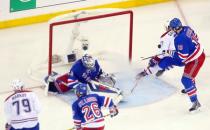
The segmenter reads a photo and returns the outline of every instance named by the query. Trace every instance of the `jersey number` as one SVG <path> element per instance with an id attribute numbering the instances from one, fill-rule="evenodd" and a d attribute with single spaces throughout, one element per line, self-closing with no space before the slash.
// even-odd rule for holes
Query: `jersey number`
<path id="1" fill-rule="evenodd" d="M 84 113 L 84 117 L 86 121 L 92 120 L 96 117 L 101 117 L 101 112 L 99 108 L 97 103 L 91 103 L 90 107 L 89 105 L 83 107 L 82 109 L 82 113 Z"/>
<path id="2" fill-rule="evenodd" d="M 31 110 L 30 103 L 28 99 L 24 99 L 20 101 L 19 100 L 12 103 L 13 106 L 16 106 L 17 114 L 18 116 L 20 113 L 20 108 L 22 108 L 24 112 L 31 112 Z"/>

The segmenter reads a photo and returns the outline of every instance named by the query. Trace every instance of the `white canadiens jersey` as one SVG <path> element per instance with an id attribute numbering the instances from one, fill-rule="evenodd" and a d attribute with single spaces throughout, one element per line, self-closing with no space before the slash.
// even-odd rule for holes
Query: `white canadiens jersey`
<path id="1" fill-rule="evenodd" d="M 8 97 L 5 101 L 4 109 L 8 124 L 12 125 L 12 127 L 16 129 L 27 128 L 31 128 L 37 125 L 38 121 L 38 114 L 40 111 L 40 105 L 37 97 L 34 92 L 28 91 L 18 91 Z"/>
<path id="2" fill-rule="evenodd" d="M 162 35 L 160 39 L 160 43 L 161 47 L 159 51 L 161 52 L 159 53 L 162 53 L 164 49 L 165 50 L 175 50 L 174 42 L 175 36 L 175 32 L 171 31 L 168 31 L 166 32 Z M 163 58 L 161 56 L 163 55 L 159 56 L 159 58 Z"/>

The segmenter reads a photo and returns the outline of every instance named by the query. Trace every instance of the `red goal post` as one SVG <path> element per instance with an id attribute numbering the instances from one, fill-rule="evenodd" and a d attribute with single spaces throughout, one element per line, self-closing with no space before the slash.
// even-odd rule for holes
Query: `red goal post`
<path id="1" fill-rule="evenodd" d="M 70 19 L 64 20 L 60 20 L 53 22 L 52 21 L 49 25 L 49 49 L 48 66 L 48 74 L 51 74 L 52 70 L 52 62 L 53 44 L 53 40 L 54 34 L 53 36 L 54 29 L 55 27 L 60 26 L 66 24 L 70 24 L 79 22 L 88 21 L 99 19 L 103 19 L 105 18 L 118 16 L 123 15 L 129 15 L 129 26 L 128 24 L 129 30 L 129 38 L 128 45 L 129 43 L 128 52 L 128 58 L 130 62 L 132 59 L 132 51 L 133 33 L 133 12 L 130 10 L 119 10 L 115 12 L 109 12 L 97 15 L 82 17 L 84 18 Z"/>

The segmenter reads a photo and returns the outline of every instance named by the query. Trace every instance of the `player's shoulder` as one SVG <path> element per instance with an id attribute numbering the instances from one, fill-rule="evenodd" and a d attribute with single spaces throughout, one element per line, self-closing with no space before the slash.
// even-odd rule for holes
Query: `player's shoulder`
<path id="1" fill-rule="evenodd" d="M 80 66 L 82 63 L 81 59 L 78 60 L 74 63 L 72 67 Z"/>
<path id="2" fill-rule="evenodd" d="M 12 97 L 17 94 L 25 93 L 29 93 L 35 95 L 35 93 L 29 90 L 23 90 L 15 92 L 14 92 L 5 99 L 5 103 L 7 101 Z"/>
<path id="3" fill-rule="evenodd" d="M 189 26 L 183 26 L 183 29 L 193 29 Z"/>
<path id="4" fill-rule="evenodd" d="M 101 97 L 97 94 L 96 93 L 92 94 L 89 94 L 85 97 L 91 99 L 92 101 L 96 101 Z"/>
<path id="5" fill-rule="evenodd" d="M 81 60 L 77 60 L 73 65 L 71 69 L 72 70 L 80 70 L 82 67 L 82 61 Z"/>
<path id="6" fill-rule="evenodd" d="M 8 96 L 5 100 L 4 102 L 8 101 L 12 96 L 16 94 L 14 91 L 13 93 Z"/>
<path id="7" fill-rule="evenodd" d="M 95 96 L 95 97 L 99 96 L 99 95 L 95 93 L 92 93 L 87 95 L 88 96 Z"/>
<path id="8" fill-rule="evenodd" d="M 161 36 L 160 38 L 162 38 L 166 36 L 170 31 L 169 29 L 168 31 L 164 32 Z"/>
<path id="9" fill-rule="evenodd" d="M 73 109 L 77 107 L 78 103 L 80 100 L 78 99 L 76 100 L 72 103 L 72 107 Z"/>

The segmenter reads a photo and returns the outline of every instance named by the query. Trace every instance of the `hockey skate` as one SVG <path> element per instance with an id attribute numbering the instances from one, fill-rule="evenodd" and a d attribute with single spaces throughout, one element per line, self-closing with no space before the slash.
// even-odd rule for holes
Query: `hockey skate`
<path id="1" fill-rule="evenodd" d="M 201 107 L 201 105 L 198 100 L 194 102 L 193 103 L 192 107 L 188 110 L 191 112 L 193 112 L 197 110 Z"/>
<path id="2" fill-rule="evenodd" d="M 146 76 L 147 75 L 148 75 L 146 71 L 145 70 L 141 72 L 136 75 L 136 78 L 137 80 L 141 79 L 141 78 Z"/>
<path id="3" fill-rule="evenodd" d="M 159 70 L 155 75 L 158 77 L 162 75 L 165 71 L 166 70 Z"/>
<path id="4" fill-rule="evenodd" d="M 187 93 L 185 89 L 182 89 L 181 92 L 182 94 L 186 94 Z M 197 91 L 197 88 L 196 89 Z"/>
<path id="5" fill-rule="evenodd" d="M 182 89 L 181 92 L 182 94 L 186 94 L 186 93 L 185 89 Z"/>

